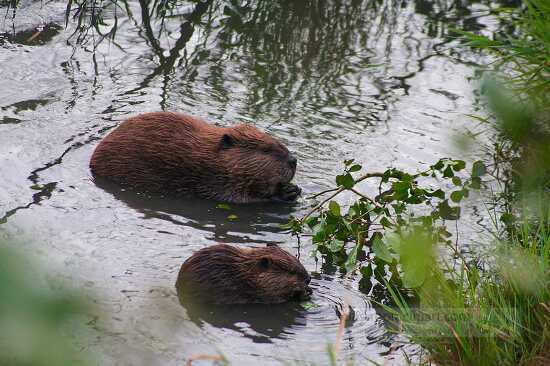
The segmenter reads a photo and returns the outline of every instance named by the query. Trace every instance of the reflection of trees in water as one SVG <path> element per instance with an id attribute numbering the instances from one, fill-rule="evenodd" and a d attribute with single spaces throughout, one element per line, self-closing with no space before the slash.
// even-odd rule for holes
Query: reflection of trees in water
<path id="1" fill-rule="evenodd" d="M 201 23 L 199 40 L 179 62 L 185 68 L 177 73 L 174 88 L 176 93 L 192 96 L 196 94 L 196 84 L 211 86 L 210 97 L 223 109 L 227 110 L 231 95 L 237 92 L 231 88 L 236 84 L 245 86 L 241 103 L 250 118 L 257 119 L 267 113 L 290 119 L 296 111 L 323 111 L 328 104 L 342 118 L 355 122 L 364 121 L 371 124 L 376 118 L 375 111 L 386 108 L 383 102 L 391 81 L 386 80 L 393 74 L 387 69 L 380 72 L 367 67 L 373 62 L 391 63 L 395 49 L 399 49 L 405 59 L 414 62 L 433 51 L 430 43 L 423 49 L 419 49 L 425 36 L 446 38 L 450 27 L 477 29 L 484 27 L 477 22 L 479 16 L 472 15 L 469 8 L 456 1 L 415 2 L 415 12 L 426 15 L 420 20 L 405 8 L 409 2 L 388 0 L 369 1 L 355 0 L 351 1 L 259 1 L 240 6 L 238 1 L 213 3 L 207 17 Z M 412 27 L 401 24 L 410 22 L 419 23 Z M 323 113 L 330 118 L 331 110 Z"/>
<path id="2" fill-rule="evenodd" d="M 117 29 L 125 17 L 136 27 L 139 35 L 148 46 L 157 64 L 137 89 L 147 87 L 152 79 L 162 75 L 165 86 L 163 107 L 172 92 L 168 86 L 173 79 L 178 92 L 192 97 L 197 92 L 193 81 L 199 80 L 212 88 L 211 98 L 226 110 L 234 92 L 232 80 L 243 86 L 242 103 L 250 118 L 257 118 L 266 113 L 277 114 L 282 118 L 297 117 L 292 115 L 295 110 L 322 111 L 328 119 L 335 113 L 352 121 L 370 123 L 376 121 L 376 111 L 386 108 L 383 102 L 389 88 L 402 86 L 391 82 L 390 68 L 397 49 L 405 60 L 415 61 L 433 50 L 421 48 L 423 36 L 445 38 L 449 27 L 464 28 L 471 30 L 483 28 L 470 9 L 472 4 L 491 4 L 489 0 L 478 2 L 464 2 L 452 0 L 417 0 L 410 6 L 411 2 L 398 0 L 266 1 L 211 0 L 188 2 L 173 0 L 102 1 L 98 0 L 77 0 L 71 2 L 71 8 L 67 13 L 67 20 L 76 24 L 73 41 L 84 44 L 91 40 L 96 44 L 107 38 L 117 44 Z M 369 69 L 369 65 L 376 62 L 386 64 L 381 70 Z M 503 0 L 505 6 L 518 0 Z"/>
<path id="3" fill-rule="evenodd" d="M 269 2 L 263 1 L 254 6 L 235 8 L 225 12 L 228 16 L 217 35 L 217 47 L 223 53 L 231 54 L 238 50 L 243 65 L 256 87 L 249 90 L 246 103 L 251 117 L 260 117 L 263 113 L 277 111 L 290 116 L 294 110 L 319 110 L 328 105 L 343 112 L 347 111 L 356 117 L 366 112 L 366 106 L 352 106 L 349 101 L 364 93 L 361 87 L 362 81 L 357 78 L 368 65 L 372 53 L 367 46 L 369 31 L 372 26 L 371 18 L 376 16 L 378 10 L 375 2 L 359 1 L 340 2 L 294 1 Z"/>

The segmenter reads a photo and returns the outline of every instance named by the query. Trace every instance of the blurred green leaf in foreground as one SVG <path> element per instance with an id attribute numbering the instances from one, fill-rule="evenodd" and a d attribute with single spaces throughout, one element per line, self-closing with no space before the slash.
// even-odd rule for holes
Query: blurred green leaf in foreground
<path id="1" fill-rule="evenodd" d="M 74 293 L 58 287 L 52 289 L 44 278 L 44 273 L 39 273 L 31 262 L 16 253 L 4 242 L 0 240 L 0 365 L 8 365 L 13 366 L 26 365 L 39 366 L 86 365 L 90 364 L 85 356 L 77 352 L 71 338 L 78 334 L 84 324 L 83 317 L 86 307 L 82 298 Z"/>

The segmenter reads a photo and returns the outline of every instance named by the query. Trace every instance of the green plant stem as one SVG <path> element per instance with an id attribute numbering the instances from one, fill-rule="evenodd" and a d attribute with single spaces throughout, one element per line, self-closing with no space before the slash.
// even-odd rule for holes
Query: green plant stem
<path id="1" fill-rule="evenodd" d="M 337 187 L 320 192 L 308 198 L 312 199 L 328 193 L 333 192 L 334 193 L 317 205 L 299 220 L 303 224 L 309 216 L 323 207 L 323 205 L 335 197 L 339 194 L 348 189 L 343 187 Z M 355 184 L 359 183 L 367 179 L 372 178 L 383 178 L 386 174 L 378 172 L 374 172 L 372 173 L 368 173 L 355 180 Z M 374 203 L 375 202 L 371 199 L 358 192 L 352 188 L 348 190 L 350 190 L 356 194 L 362 197 L 367 198 L 370 202 Z"/>

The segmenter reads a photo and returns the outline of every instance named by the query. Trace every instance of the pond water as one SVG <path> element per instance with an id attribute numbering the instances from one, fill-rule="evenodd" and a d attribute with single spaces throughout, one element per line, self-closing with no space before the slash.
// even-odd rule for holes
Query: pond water
<path id="1" fill-rule="evenodd" d="M 89 157 L 100 139 L 127 117 L 144 111 L 165 110 L 187 112 L 224 126 L 245 121 L 271 133 L 285 143 L 299 160 L 295 181 L 307 194 L 331 187 L 344 159 L 354 158 L 372 172 L 394 167 L 417 170 L 445 156 L 472 160 L 483 153 L 480 147 L 464 152 L 453 143 L 457 134 L 476 127 L 467 115 L 477 111 L 474 83 L 467 79 L 473 77 L 479 57 L 464 50 L 457 54 L 449 29 L 485 30 L 498 28 L 487 1 L 414 0 L 280 1 L 231 1 L 183 2 L 162 11 L 161 2 L 119 1 L 117 7 L 107 5 L 100 14 L 106 23 L 94 31 L 85 27 L 77 31 L 74 20 L 65 27 L 65 2 L 21 1 L 14 16 L 1 1 L 0 42 L 0 228 L 19 241 L 21 250 L 35 255 L 57 277 L 93 295 L 98 315 L 88 322 L 89 337 L 77 340 L 82 350 L 94 352 L 100 365 L 181 365 L 192 354 L 221 354 L 237 365 L 328 364 L 327 344 L 334 343 L 341 313 L 348 307 L 350 313 L 338 358 L 366 365 L 369 360 L 389 364 L 403 364 L 402 350 L 416 351 L 402 336 L 390 334 L 368 295 L 358 291 L 358 277 L 342 275 L 310 257 L 311 244 L 306 237 L 300 243 L 279 228 L 291 214 L 299 217 L 311 206 L 305 199 L 294 205 L 255 204 L 231 207 L 230 211 L 216 208 L 216 202 L 151 198 L 96 184 L 88 170 Z M 254 246 L 274 242 L 299 257 L 313 276 L 314 293 L 310 306 L 294 305 L 185 309 L 178 301 L 173 287 L 180 264 L 196 250 L 220 242 Z M 484 205 L 474 198 L 468 202 L 459 231 L 463 249 L 475 244 L 487 221 Z M 103 38 L 96 30 L 107 33 L 117 18 L 115 39 Z M 228 220 L 228 214 L 237 214 L 238 220 Z"/>

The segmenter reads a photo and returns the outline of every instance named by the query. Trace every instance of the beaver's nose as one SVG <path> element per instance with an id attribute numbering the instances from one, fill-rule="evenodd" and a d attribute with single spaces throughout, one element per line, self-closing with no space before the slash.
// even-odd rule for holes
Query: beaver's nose
<path id="1" fill-rule="evenodd" d="M 292 156 L 294 155 L 289 155 L 289 157 L 288 161 L 290 166 L 294 169 L 297 167 L 297 161 L 296 157 Z"/>

